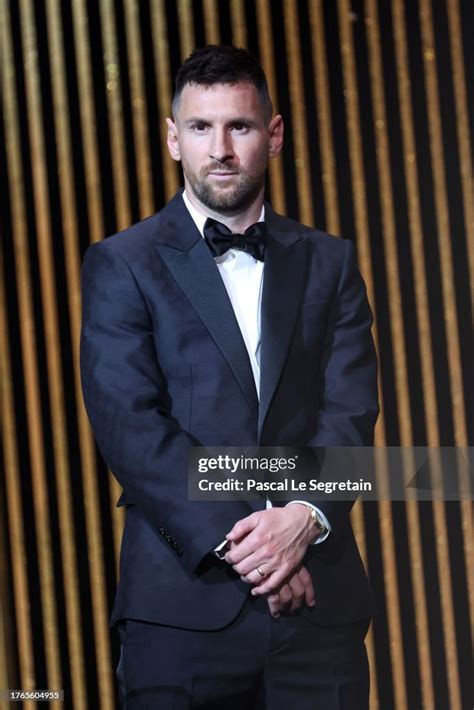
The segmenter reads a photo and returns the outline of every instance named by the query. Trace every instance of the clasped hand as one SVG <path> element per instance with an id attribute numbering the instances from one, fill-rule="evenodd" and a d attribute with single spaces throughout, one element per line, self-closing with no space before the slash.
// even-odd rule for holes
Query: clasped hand
<path id="1" fill-rule="evenodd" d="M 314 591 L 310 575 L 301 562 L 309 544 L 315 538 L 315 531 L 307 506 L 296 504 L 281 508 L 274 508 L 254 513 L 236 523 L 226 537 L 231 544 L 231 548 L 226 554 L 225 559 L 241 577 L 243 581 L 253 585 L 252 595 L 266 595 L 270 613 L 277 618 L 283 610 L 293 612 L 305 602 L 310 606 L 314 606 L 315 600 Z"/>

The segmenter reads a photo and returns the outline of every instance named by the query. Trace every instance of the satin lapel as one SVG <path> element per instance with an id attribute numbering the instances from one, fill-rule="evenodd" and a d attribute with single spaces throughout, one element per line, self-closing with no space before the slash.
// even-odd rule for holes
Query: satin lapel
<path id="1" fill-rule="evenodd" d="M 261 373 L 259 419 L 259 435 L 261 434 L 266 416 L 281 375 L 289 348 L 303 293 L 309 256 L 308 241 L 299 239 L 293 232 L 293 243 L 289 245 L 279 238 L 273 238 L 283 236 L 277 231 L 277 224 L 284 224 L 287 230 L 287 222 L 273 213 L 273 217 L 277 219 L 272 230 L 270 221 L 270 233 L 267 238 L 261 317 L 261 350 L 260 367 Z"/>
<path id="2" fill-rule="evenodd" d="M 256 389 L 249 358 L 243 338 L 224 284 L 212 257 L 204 241 L 200 236 L 189 251 L 183 251 L 167 245 L 157 244 L 159 252 L 177 282 L 189 300 L 229 365 L 242 390 L 254 415 L 257 416 L 258 402 Z"/>

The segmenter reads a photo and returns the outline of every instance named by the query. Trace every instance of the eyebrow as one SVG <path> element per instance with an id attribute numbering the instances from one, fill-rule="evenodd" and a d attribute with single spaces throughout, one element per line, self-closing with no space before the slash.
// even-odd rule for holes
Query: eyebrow
<path id="1" fill-rule="evenodd" d="M 205 119 L 198 117 L 191 117 L 185 120 L 185 124 L 198 123 L 209 123 L 209 121 Z"/>
<path id="2" fill-rule="evenodd" d="M 258 125 L 256 121 L 244 116 L 239 116 L 231 119 L 226 123 L 232 124 L 239 123 L 246 124 L 250 126 Z M 185 125 L 189 125 L 194 123 L 198 123 L 209 124 L 213 122 L 208 119 L 196 116 L 195 117 L 191 117 L 185 120 Z"/>

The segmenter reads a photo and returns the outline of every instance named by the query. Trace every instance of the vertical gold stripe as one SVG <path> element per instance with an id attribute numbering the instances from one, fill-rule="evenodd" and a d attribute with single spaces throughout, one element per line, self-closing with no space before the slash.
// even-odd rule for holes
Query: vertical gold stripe
<path id="1" fill-rule="evenodd" d="M 177 191 L 180 183 L 178 163 L 171 158 L 166 147 L 167 127 L 164 117 L 171 116 L 171 106 L 172 94 L 171 71 L 169 57 L 168 29 L 166 25 L 166 18 L 164 0 L 152 0 L 151 5 L 155 74 L 157 78 L 158 86 L 159 127 L 161 140 L 162 156 L 162 172 L 165 188 L 165 198 L 167 202 Z"/>
<path id="2" fill-rule="evenodd" d="M 324 19 L 322 7 L 322 0 L 309 0 L 309 9 L 313 56 L 314 78 L 317 110 L 319 142 L 321 157 L 323 190 L 326 215 L 326 228 L 330 233 L 340 235 L 340 224 L 338 208 L 338 202 L 337 181 L 332 130 L 331 110 L 324 24 Z"/>
<path id="3" fill-rule="evenodd" d="M 106 706 L 114 696 L 111 674 L 111 660 L 107 605 L 106 600 L 101 523 L 94 451 L 86 432 L 87 425 L 84 415 L 80 415 L 79 420 L 81 447 L 84 500 L 87 530 L 87 547 L 90 572 L 94 631 L 97 651 L 97 672 L 100 702 Z M 89 44 L 87 30 L 88 20 L 84 0 L 77 0 L 72 4 L 76 55 L 77 59 L 81 114 L 81 126 L 84 145 L 86 176 L 87 202 L 89 209 L 89 226 L 92 242 L 100 240 L 104 237 L 104 227 L 103 220 L 95 120 L 94 113 Z"/>
<path id="4" fill-rule="evenodd" d="M 370 234 L 367 216 L 367 198 L 362 153 L 361 132 L 355 58 L 351 24 L 351 10 L 348 0 L 338 0 L 338 16 L 340 29 L 344 90 L 346 101 L 347 121 L 357 241 L 360 258 L 361 269 L 364 275 L 371 304 L 375 307 L 370 245 Z M 380 530 L 383 542 L 381 546 L 387 602 L 391 657 L 396 705 L 401 708 L 407 707 L 402 638 L 397 575 L 396 571 L 391 504 L 386 500 L 380 500 L 379 504 Z M 376 441 L 383 444 L 383 429 L 379 429 Z M 381 461 L 381 466 L 387 462 Z"/>
<path id="5" fill-rule="evenodd" d="M 343 73 L 344 93 L 346 103 L 347 123 L 351 177 L 355 216 L 355 224 L 357 239 L 358 260 L 367 288 L 368 298 L 375 315 L 375 320 L 373 330 L 376 344 L 378 344 L 378 335 L 376 305 L 371 260 L 370 238 L 364 173 L 360 122 L 359 117 L 357 79 L 355 69 L 355 58 L 351 28 L 351 13 L 348 0 L 338 0 L 338 14 L 340 30 L 340 47 Z M 384 445 L 384 419 L 383 392 L 381 386 L 379 372 L 379 396 L 381 403 L 381 409 L 375 434 L 375 445 Z"/>
<path id="6" fill-rule="evenodd" d="M 435 203 L 440 261 L 445 324 L 446 328 L 449 371 L 452 394 L 452 408 L 456 444 L 463 445 L 467 440 L 458 335 L 458 327 L 454 287 L 455 282 L 449 238 L 450 226 L 444 168 L 444 150 L 441 131 L 439 98 L 436 73 L 436 56 L 430 4 L 425 0 L 420 1 L 420 19 L 425 80 L 427 94 L 428 124 L 435 194 Z M 438 534 L 436 540 L 436 546 L 438 562 L 442 613 L 445 636 L 446 661 L 450 702 L 450 707 L 461 708 L 461 696 L 459 684 L 452 589 L 449 578 L 441 572 L 450 568 L 448 542 L 444 535 Z M 443 501 L 435 501 L 433 505 L 435 526 L 438 531 L 446 530 L 446 516 Z"/>
<path id="7" fill-rule="evenodd" d="M 243 0 L 230 0 L 230 4 L 232 28 L 232 40 L 234 45 L 238 47 L 247 47 L 247 25 L 246 21 L 245 8 Z"/>
<path id="8" fill-rule="evenodd" d="M 116 25 L 113 0 L 100 0 L 100 7 L 102 38 L 104 50 L 104 57 L 106 84 L 106 94 L 109 128 L 111 144 L 110 148 L 112 165 L 114 191 L 118 230 L 124 229 L 131 224 L 131 215 L 127 161 L 126 156 L 126 141 L 123 114 L 123 99 Z"/>
<path id="9" fill-rule="evenodd" d="M 262 66 L 265 72 L 268 84 L 270 95 L 274 104 L 275 113 L 278 113 L 278 98 L 276 76 L 274 61 L 273 40 L 271 29 L 271 21 L 270 8 L 268 0 L 257 0 L 257 14 L 258 36 L 260 49 L 261 61 Z M 270 161 L 269 168 L 271 183 L 271 200 L 273 208 L 278 212 L 284 214 L 286 210 L 286 200 L 282 158 L 278 157 Z"/>
<path id="10" fill-rule="evenodd" d="M 450 244 L 450 224 L 444 166 L 444 154 L 440 118 L 440 107 L 436 71 L 436 55 L 430 3 L 425 0 L 420 1 L 420 19 L 425 81 L 427 95 L 428 123 L 435 195 L 435 204 L 440 261 L 444 314 L 447 338 L 447 349 L 452 400 L 452 408 L 456 445 L 464 445 L 467 441 L 467 437 L 458 335 L 458 324 L 454 289 L 455 279 Z M 446 663 L 451 708 L 461 708 L 461 696 L 459 683 L 452 589 L 449 578 L 441 572 L 439 576 L 442 614 L 445 634 Z M 444 535 L 438 534 L 436 542 L 439 570 L 449 569 L 449 547 Z M 433 505 L 435 526 L 438 531 L 446 530 L 446 514 L 442 501 L 435 501 Z"/>
<path id="11" fill-rule="evenodd" d="M 301 48 L 299 40 L 298 15 L 297 3 L 283 3 L 287 53 L 287 62 L 289 77 L 289 84 L 293 129 L 294 153 L 294 162 L 295 166 L 300 218 L 302 222 L 308 225 L 314 225 L 314 217 L 312 205 L 311 186 L 312 182 L 309 165 L 308 145 L 309 141 L 306 122 L 306 109 L 303 84 L 302 80 L 303 70 L 301 58 Z"/>
<path id="12" fill-rule="evenodd" d="M 456 446 L 462 446 L 467 442 L 461 361 L 459 349 L 459 336 L 455 294 L 455 276 L 453 267 L 450 243 L 450 224 L 444 162 L 444 148 L 442 138 L 439 96 L 436 69 L 436 54 L 430 5 L 429 0 L 420 0 L 420 14 L 425 83 L 427 95 L 428 123 L 435 195 L 435 205 L 440 261 L 444 314 L 447 338 L 447 348 L 452 401 L 452 407 Z"/>
<path id="13" fill-rule="evenodd" d="M 95 242 L 101 240 L 104 236 L 104 228 L 102 206 L 99 155 L 96 124 L 93 99 L 92 72 L 88 34 L 88 18 L 84 0 L 75 0 L 72 4 L 74 39 L 78 78 L 79 106 L 81 130 L 85 166 L 85 179 L 87 195 L 87 209 L 88 213 L 90 241 Z"/>
<path id="14" fill-rule="evenodd" d="M 421 538 L 421 530 L 418 505 L 416 501 L 407 500 L 405 504 L 407 520 L 408 539 L 410 558 L 411 579 L 414 593 L 414 608 L 416 624 L 416 633 L 417 653 L 419 660 L 420 677 L 423 708 L 435 708 L 430 640 L 427 606 L 427 598 L 423 566 L 423 550 Z M 405 469 L 408 475 L 412 470 L 413 476 L 407 475 L 407 482 L 412 479 L 416 472 L 411 465 L 406 465 Z"/>
<path id="15" fill-rule="evenodd" d="M 407 699 L 403 648 L 402 625 L 399 588 L 396 566 L 396 548 L 393 527 L 392 504 L 390 500 L 388 460 L 386 447 L 374 448 L 377 489 L 379 493 L 379 520 L 384 579 L 384 586 L 387 603 L 387 620 L 390 643 L 390 655 L 392 667 L 395 707 L 401 710 L 409 707 Z"/>
<path id="16" fill-rule="evenodd" d="M 8 327 L 3 277 L 0 282 L 1 294 L 1 331 L 4 335 L 1 340 L 2 349 L 0 362 L 1 366 L 2 398 L 3 452 L 8 527 L 10 540 L 12 567 L 12 583 L 14 598 L 15 622 L 15 635 L 18 641 L 19 675 L 23 689 L 31 689 L 35 688 L 35 673 L 31 630 L 30 603 L 27 570 L 27 558 L 23 525 L 24 520 L 17 446 L 18 442 L 14 412 L 15 412 L 9 348 L 6 337 Z M 8 684 L 2 684 L 4 679 L 0 678 L 0 687 L 5 688 L 12 687 Z M 3 28 L 5 19 L 3 11 L 0 17 Z M 15 180 L 11 180 L 11 185 L 21 185 Z M 9 71 L 5 60 L 4 71 Z M 4 86 L 4 96 L 8 87 Z M 7 667 L 5 662 L 4 668 L 6 672 Z M 17 226 L 21 228 L 21 221 Z M 10 174 L 10 180 L 14 176 Z"/>
<path id="17" fill-rule="evenodd" d="M 104 50 L 106 85 L 106 95 L 108 115 L 109 130 L 111 142 L 111 154 L 117 223 L 118 231 L 130 225 L 132 220 L 130 202 L 128 171 L 125 146 L 126 142 L 123 114 L 123 99 L 114 5 L 110 0 L 101 0 L 100 7 L 102 38 Z M 116 502 L 120 495 L 121 487 L 110 472 L 108 478 L 114 545 L 116 575 L 118 576 L 120 549 L 124 518 L 124 510 L 116 508 Z M 81 442 L 90 439 L 90 429 L 87 421 L 83 422 L 85 412 L 82 403 L 79 418 L 81 430 Z M 83 460 L 89 462 L 91 473 L 95 469 L 95 456 L 93 451 L 87 443 L 87 450 L 82 455 Z M 98 474 L 95 470 L 94 477 Z"/>
<path id="18" fill-rule="evenodd" d="M 368 563 L 364 521 L 363 512 L 363 502 L 359 499 L 355 504 L 351 512 L 351 521 L 357 545 L 359 549 L 366 571 L 368 568 Z M 372 623 L 365 641 L 368 655 L 370 674 L 371 679 L 377 678 L 377 669 L 373 628 Z M 377 683 L 372 682 L 370 687 L 369 710 L 378 710 L 379 706 L 379 701 Z"/>
<path id="19" fill-rule="evenodd" d="M 423 227 L 421 217 L 421 198 L 418 187 L 418 173 L 413 110 L 411 102 L 409 64 L 403 0 L 394 0 L 392 7 L 398 89 L 400 98 L 400 109 L 405 179 L 407 187 L 408 213 L 410 232 L 410 243 L 414 276 L 413 282 L 415 291 L 416 313 L 419 337 L 425 413 L 429 446 L 439 446 L 436 387 L 433 362 L 433 352 L 431 336 L 426 268 L 423 243 Z"/>
<path id="20" fill-rule="evenodd" d="M 10 359 L 6 340 L 2 339 L 2 356 L 1 360 L 2 376 L 2 411 L 6 494 L 9 516 L 9 529 L 11 542 L 12 568 L 12 582 L 15 601 L 15 613 L 16 635 L 18 640 L 19 678 L 24 689 L 35 689 L 35 667 L 32 642 L 26 547 L 23 526 L 24 521 L 18 457 L 18 443 L 14 414 L 14 403 Z M 21 152 L 15 83 L 15 69 L 7 2 L 0 2 L 1 71 L 1 83 L 5 125 L 8 179 L 10 187 L 13 228 L 17 234 L 16 246 L 27 247 L 24 185 L 21 162 Z M 31 295 L 27 283 L 19 281 L 18 297 L 21 321 L 25 327 L 24 317 L 31 316 Z M 17 273 L 27 274 L 29 266 L 26 253 L 17 254 L 15 263 L 8 267 L 17 269 Z M 8 328 L 4 282 L 2 277 L 1 286 L 2 326 L 0 331 L 6 335 Z M 27 333 L 21 330 L 22 344 L 35 345 L 34 329 L 27 329 Z M 32 372 L 37 387 L 37 375 L 33 360 Z M 30 431 L 33 424 L 30 416 L 27 423 Z M 36 437 L 41 440 L 41 430 Z M 34 425 L 40 425 L 39 419 Z"/>
<path id="21" fill-rule="evenodd" d="M 459 0 L 447 0 L 446 4 L 448 16 L 451 55 L 456 116 L 458 146 L 460 163 L 463 198 L 464 221 L 466 226 L 467 246 L 470 274 L 472 300 L 474 301 L 474 225 L 472 160 L 471 143 L 469 132 L 469 123 L 467 97 L 463 58 L 463 45 L 460 20 Z"/>
<path id="22" fill-rule="evenodd" d="M 423 242 L 423 229 L 420 210 L 421 198 L 418 187 L 416 144 L 415 140 L 413 111 L 411 103 L 409 67 L 403 0 L 398 0 L 392 5 L 398 88 L 399 92 L 405 178 L 407 186 L 409 223 L 410 227 L 410 243 L 414 273 L 414 281 L 417 319 L 421 357 L 424 404 L 429 446 L 439 446 L 439 435 L 437 417 L 437 403 L 430 324 L 427 281 Z M 410 531 L 409 537 L 416 608 L 417 612 L 420 667 L 423 699 L 426 707 L 434 707 L 434 695 L 429 646 L 428 642 L 423 642 L 423 638 L 429 638 L 429 632 L 427 628 L 426 591 L 424 584 L 420 530 L 417 503 L 407 502 L 408 523 Z"/>
<path id="23" fill-rule="evenodd" d="M 179 28 L 181 44 L 181 58 L 183 62 L 195 48 L 194 28 L 193 21 L 191 0 L 178 0 L 178 8 Z"/>
<path id="24" fill-rule="evenodd" d="M 12 200 L 14 231 L 13 235 L 19 306 L 23 365 L 25 376 L 25 387 L 27 402 L 27 422 L 30 444 L 30 461 L 38 561 L 42 617 L 45 633 L 46 646 L 45 650 L 47 679 L 51 687 L 61 687 L 61 678 L 57 629 L 57 612 L 55 602 L 54 567 L 51 552 L 51 536 L 49 526 L 49 510 L 43 442 L 43 434 L 38 367 L 36 359 L 36 338 L 30 276 L 29 250 L 26 231 L 24 198 L 15 86 L 15 71 L 12 59 L 9 64 L 9 73 L 5 88 L 7 146 L 8 163 L 11 168 Z M 30 103 L 32 92 L 36 91 L 35 81 L 37 56 L 34 44 L 31 40 L 31 27 L 24 21 L 25 7 L 22 3 L 22 28 L 24 47 L 24 63 L 27 95 Z M 8 45 L 8 56 L 12 54 L 7 31 L 4 38 Z M 33 152 L 32 164 L 33 170 L 39 157 Z M 35 137 L 31 136 L 33 151 L 35 147 Z M 30 116 L 30 132 L 33 123 Z M 21 669 L 23 674 L 28 669 Z"/>
<path id="25" fill-rule="evenodd" d="M 457 134 L 463 196 L 463 206 L 471 287 L 471 302 L 474 303 L 474 223 L 473 190 L 471 153 L 471 143 L 469 131 L 466 84 L 462 50 L 463 44 L 460 23 L 459 0 L 450 0 L 447 4 L 454 92 L 457 121 Z M 470 604 L 471 629 L 474 630 L 474 552 L 472 514 L 472 503 L 468 500 L 462 500 L 460 504 L 461 512 L 468 597 Z"/>
<path id="26" fill-rule="evenodd" d="M 390 314 L 390 323 L 394 356 L 395 376 L 398 404 L 398 416 L 402 446 L 413 446 L 408 377 L 406 365 L 407 357 L 403 326 L 403 313 L 401 299 L 401 287 L 399 272 L 393 189 L 390 170 L 390 156 L 383 82 L 380 70 L 382 62 L 378 13 L 376 0 L 368 0 L 366 22 L 369 53 L 369 68 L 374 109 L 377 166 L 381 191 L 381 205 L 384 243 L 386 257 L 385 266 L 388 277 L 388 291 Z M 412 578 L 415 598 L 416 637 L 420 666 L 422 693 L 425 707 L 431 707 L 433 703 L 433 694 L 429 645 L 429 637 L 424 580 L 420 563 L 422 553 L 418 512 L 418 507 L 412 502 L 407 502 L 406 509 L 409 533 L 408 538 Z"/>
<path id="27" fill-rule="evenodd" d="M 4 620 L 5 607 L 2 603 L 0 606 L 0 688 L 5 689 L 11 687 L 12 683 L 9 682 L 9 678 L 7 654 L 7 647 L 6 630 Z M 0 547 L 0 568 L 3 572 L 3 555 L 2 550 L 3 546 L 0 540 L 1 549 Z M 0 701 L 0 708 L 7 707 L 7 702 Z"/>
<path id="28" fill-rule="evenodd" d="M 53 117 L 57 140 L 62 212 L 71 336 L 75 358 L 75 393 L 80 408 L 82 398 L 78 373 L 77 352 L 80 323 L 78 230 L 74 208 L 74 184 L 68 115 L 69 110 L 66 86 L 65 63 L 62 51 L 62 32 L 58 0 L 49 0 L 47 6 L 47 26 L 50 48 L 54 112 Z M 57 459 L 57 479 L 58 499 L 61 503 L 58 511 L 61 536 L 61 548 L 69 650 L 74 707 L 86 708 L 87 702 L 82 636 L 76 632 L 82 627 L 77 569 L 77 559 L 74 536 L 74 509 L 72 503 L 72 488 L 67 456 L 67 446 L 65 442 Z M 48 297 L 49 320 L 54 328 L 53 339 L 48 348 L 50 377 L 59 387 L 51 396 L 53 412 L 53 431 L 66 439 L 67 435 L 64 429 L 65 416 L 63 391 L 61 386 L 59 354 L 60 347 L 58 325 L 53 292 Z M 40 248 L 46 255 L 52 255 L 52 244 L 49 235 L 50 226 L 46 225 L 44 244 Z M 54 270 L 51 262 L 45 265 L 45 278 L 54 289 Z M 40 179 L 47 179 L 44 174 Z"/>
<path id="29" fill-rule="evenodd" d="M 466 499 L 460 501 L 461 519 L 464 542 L 464 555 L 466 570 L 466 574 L 467 590 L 470 609 L 471 638 L 473 634 L 474 616 L 474 553 L 473 531 L 472 508 L 472 498 Z M 471 491 L 471 497 L 473 492 Z"/>
<path id="30" fill-rule="evenodd" d="M 462 59 L 462 37 L 459 24 L 459 8 L 456 0 L 452 3 L 447 3 L 453 73 L 454 92 L 457 117 L 457 134 L 460 160 L 464 215 L 467 239 L 467 247 L 471 281 L 471 293 L 474 293 L 474 250 L 472 237 L 473 233 L 472 184 L 472 169 L 469 157 L 471 152 L 468 124 L 464 69 Z M 461 501 L 460 505 L 464 540 L 464 549 L 468 595 L 470 603 L 471 625 L 474 620 L 474 609 L 473 556 L 474 550 L 472 536 L 472 509 L 470 501 Z M 443 521 L 443 511 L 440 511 L 441 525 Z"/>
<path id="31" fill-rule="evenodd" d="M 463 47 L 460 18 L 459 0 L 448 0 L 446 4 L 448 16 L 453 81 L 456 115 L 457 135 L 461 177 L 464 219 L 466 232 L 466 243 L 470 275 L 471 289 L 471 300 L 474 304 L 474 221 L 471 149 L 467 101 L 467 97 L 462 48 Z M 463 500 L 460 504 L 461 510 L 468 593 L 470 602 L 471 624 L 474 624 L 474 551 L 472 521 L 472 506 L 469 500 Z"/>
<path id="32" fill-rule="evenodd" d="M 122 488 L 115 477 L 110 470 L 107 470 L 108 478 L 109 499 L 111 511 L 112 530 L 114 547 L 115 569 L 116 578 L 119 579 L 120 565 L 120 553 L 125 517 L 125 507 L 117 508 L 116 504 L 122 492 Z"/>
<path id="33" fill-rule="evenodd" d="M 380 187 L 382 227 L 382 232 L 385 255 L 385 271 L 387 275 L 389 319 L 394 360 L 394 376 L 398 407 L 398 421 L 402 446 L 412 446 L 412 427 L 407 369 L 407 356 L 403 325 L 403 313 L 400 282 L 393 191 L 390 169 L 390 155 L 382 71 L 382 57 L 380 43 L 380 34 L 376 0 L 367 0 L 367 15 L 365 20 L 367 33 L 369 61 L 369 72 L 375 128 L 375 143 L 377 168 Z"/>
<path id="34" fill-rule="evenodd" d="M 436 532 L 436 551 L 438 566 L 438 574 L 441 603 L 442 621 L 446 659 L 446 669 L 450 702 L 448 706 L 454 710 L 462 710 L 460 685 L 458 671 L 458 659 L 455 630 L 454 607 L 451 582 L 449 552 L 449 538 L 440 531 L 447 530 L 447 525 L 445 508 L 443 500 L 433 500 L 434 527 Z"/>
<path id="35" fill-rule="evenodd" d="M 139 9 L 137 0 L 127 0 L 124 6 L 125 10 L 126 37 L 129 60 L 129 70 L 133 126 L 133 132 L 137 169 L 138 192 L 140 217 L 144 218 L 154 213 L 154 204 L 152 186 L 152 176 L 147 114 L 147 103 L 143 75 L 143 69 L 139 23 Z"/>
<path id="36" fill-rule="evenodd" d="M 377 661 L 375 649 L 375 642 L 373 621 L 370 625 L 365 641 L 368 656 L 370 679 L 371 677 L 369 700 L 369 710 L 380 710 L 380 706 L 378 690 L 378 686 L 376 681 L 377 677 Z"/>
<path id="37" fill-rule="evenodd" d="M 203 0 L 203 7 L 205 31 L 206 40 L 207 44 L 220 44 L 220 34 L 216 0 Z"/>

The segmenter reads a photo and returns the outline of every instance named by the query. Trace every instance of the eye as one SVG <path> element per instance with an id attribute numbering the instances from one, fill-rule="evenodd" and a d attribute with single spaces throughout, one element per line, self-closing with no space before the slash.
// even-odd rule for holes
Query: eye
<path id="1" fill-rule="evenodd" d="M 197 122 L 191 125 L 191 129 L 195 132 L 203 132 L 206 130 L 207 126 L 205 123 L 201 122 Z"/>
<path id="2" fill-rule="evenodd" d="M 248 128 L 247 124 L 241 122 L 237 122 L 233 124 L 232 129 L 236 131 L 237 132 L 242 133 L 247 132 Z"/>

